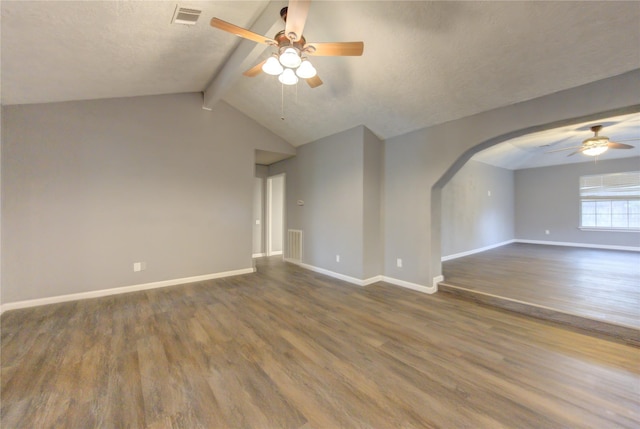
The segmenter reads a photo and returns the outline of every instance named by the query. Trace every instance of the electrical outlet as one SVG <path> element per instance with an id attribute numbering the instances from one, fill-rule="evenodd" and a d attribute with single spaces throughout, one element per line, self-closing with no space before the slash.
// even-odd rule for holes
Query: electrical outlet
<path id="1" fill-rule="evenodd" d="M 488 197 L 491 197 L 491 192 L 490 189 L 487 193 Z"/>
<path id="2" fill-rule="evenodd" d="M 403 264 L 402 266 L 402 260 L 401 258 L 397 258 L 397 266 L 398 268 L 402 268 Z"/>
<path id="3" fill-rule="evenodd" d="M 550 234 L 550 230 L 545 230 L 545 234 L 548 235 Z"/>
<path id="4" fill-rule="evenodd" d="M 146 270 L 147 266 L 146 262 L 134 262 L 133 265 L 133 271 L 135 272 L 139 272 L 145 270 Z"/>
<path id="5" fill-rule="evenodd" d="M 338 253 L 336 256 L 336 262 L 340 262 L 340 256 Z"/>

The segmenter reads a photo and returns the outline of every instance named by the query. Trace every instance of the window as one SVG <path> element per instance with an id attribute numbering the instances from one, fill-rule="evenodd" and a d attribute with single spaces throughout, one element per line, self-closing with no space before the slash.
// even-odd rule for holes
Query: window
<path id="1" fill-rule="evenodd" d="M 585 229 L 628 230 L 640 231 L 640 171 L 609 174 L 580 176 L 581 217 L 580 228 Z"/>

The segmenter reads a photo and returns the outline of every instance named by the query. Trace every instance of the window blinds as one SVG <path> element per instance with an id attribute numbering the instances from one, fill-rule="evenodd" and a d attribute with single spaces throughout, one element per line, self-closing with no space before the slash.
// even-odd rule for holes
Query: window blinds
<path id="1" fill-rule="evenodd" d="M 622 199 L 626 200 L 635 199 L 640 199 L 640 171 L 628 172 L 600 175 L 580 176 L 580 195 L 581 199 L 604 199 L 608 200 L 617 199 Z"/>

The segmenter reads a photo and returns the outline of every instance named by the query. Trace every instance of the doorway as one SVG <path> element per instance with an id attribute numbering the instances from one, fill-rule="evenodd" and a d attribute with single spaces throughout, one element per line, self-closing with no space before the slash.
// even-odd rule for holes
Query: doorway
<path id="1" fill-rule="evenodd" d="M 261 177 L 255 177 L 254 180 L 253 207 L 253 217 L 254 221 L 252 234 L 253 238 L 253 243 L 252 256 L 253 258 L 265 256 L 264 243 L 264 206 L 265 194 L 264 190 L 265 186 L 264 184 L 265 180 Z"/>
<path id="2" fill-rule="evenodd" d="M 283 255 L 284 219 L 285 185 L 285 173 L 267 177 L 266 187 L 266 256 Z"/>

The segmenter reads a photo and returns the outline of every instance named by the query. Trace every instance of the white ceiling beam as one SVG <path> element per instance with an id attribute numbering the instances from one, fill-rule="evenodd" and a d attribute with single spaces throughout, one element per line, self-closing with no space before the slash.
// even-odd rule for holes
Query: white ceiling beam
<path id="1" fill-rule="evenodd" d="M 203 103 L 203 109 L 211 110 L 216 103 L 222 98 L 244 71 L 257 63 L 257 60 L 264 50 L 271 47 L 244 39 L 242 39 L 225 62 L 212 79 L 210 83 L 204 92 Z M 280 17 L 280 10 L 287 5 L 287 1 L 270 1 L 264 7 L 257 18 L 249 29 L 253 32 L 271 37 L 276 33 L 284 28 L 284 23 Z"/>

